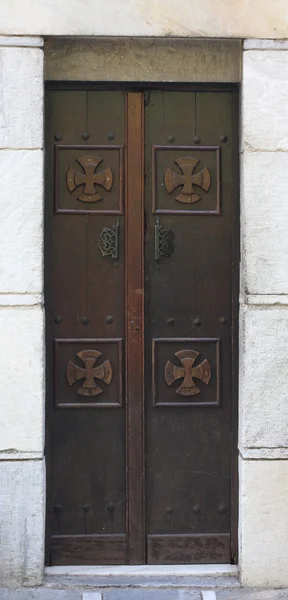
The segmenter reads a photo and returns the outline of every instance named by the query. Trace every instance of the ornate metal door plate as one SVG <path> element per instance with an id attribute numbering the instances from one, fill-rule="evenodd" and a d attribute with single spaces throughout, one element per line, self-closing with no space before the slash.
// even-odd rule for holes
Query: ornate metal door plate
<path id="1" fill-rule="evenodd" d="M 155 260 L 159 260 L 163 258 L 169 258 L 173 252 L 174 248 L 174 235 L 171 229 L 167 229 L 163 228 L 160 223 L 158 218 L 155 227 Z"/>
<path id="2" fill-rule="evenodd" d="M 119 259 L 119 218 L 117 218 L 117 223 L 110 228 L 104 227 L 103 228 L 100 234 L 99 244 L 99 248 L 101 253 L 103 257 L 105 256 L 109 256 L 114 259 Z"/>

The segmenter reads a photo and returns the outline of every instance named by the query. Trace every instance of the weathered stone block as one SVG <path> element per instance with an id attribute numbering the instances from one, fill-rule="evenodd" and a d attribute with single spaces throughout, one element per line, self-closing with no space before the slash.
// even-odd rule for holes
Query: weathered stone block
<path id="1" fill-rule="evenodd" d="M 43 251 L 43 154 L 41 150 L 30 151 L 0 150 L 0 176 L 1 180 L 0 193 L 0 208 L 1 212 L 0 227 L 0 293 L 26 293 L 41 292 L 43 288 L 42 273 Z"/>
<path id="2" fill-rule="evenodd" d="M 288 110 L 287 106 L 288 84 L 288 51 L 261 50 L 257 51 L 244 51 L 243 58 L 242 114 L 243 112 L 244 142 L 250 149 L 263 150 L 288 150 Z"/>
<path id="3" fill-rule="evenodd" d="M 28 585 L 39 585 L 42 581 L 44 562 L 44 542 L 45 530 L 44 526 L 45 516 L 45 470 L 43 461 L 0 461 L 0 554 L 1 558 L 0 565 L 0 585 L 16 586 L 21 584 Z"/>
<path id="4" fill-rule="evenodd" d="M 15 458 L 19 452 L 43 452 L 44 411 L 44 331 L 43 312 L 41 306 L 34 307 L 0 308 L 0 329 L 1 333 L 0 356 L 0 448 L 0 459 L 2 453 Z"/>
<path id="5" fill-rule="evenodd" d="M 240 325 L 240 360 L 239 371 L 240 375 L 239 390 L 239 413 L 240 417 L 239 440 L 243 447 L 254 448 L 288 448 L 288 398 L 287 375 L 288 337 L 288 312 L 287 308 L 242 307 Z"/>
<path id="6" fill-rule="evenodd" d="M 241 163 L 241 202 L 242 288 L 245 293 L 254 294 L 288 294 L 288 238 L 287 234 L 288 206 L 287 198 L 288 194 L 288 152 L 244 152 Z"/>
<path id="7" fill-rule="evenodd" d="M 43 144 L 43 50 L 36 48 L 22 48 L 0 47 L 0 54 L 0 148 L 41 148 Z M 17 166 L 15 162 L 14 173 Z"/>
<path id="8" fill-rule="evenodd" d="M 276 460 L 257 461 L 240 459 L 240 557 L 241 579 L 243 585 L 249 587 L 284 587 L 288 586 L 287 558 L 288 554 L 288 521 L 287 500 L 288 478 L 288 461 Z"/>
<path id="9" fill-rule="evenodd" d="M 259 39 L 245 39 L 243 42 L 243 49 L 246 50 L 288 50 L 288 41 L 284 39 Z"/>
<path id="10" fill-rule="evenodd" d="M 17 47 L 43 47 L 44 43 L 43 38 L 36 36 L 31 37 L 25 36 L 4 36 L 0 35 L 0 46 Z"/>

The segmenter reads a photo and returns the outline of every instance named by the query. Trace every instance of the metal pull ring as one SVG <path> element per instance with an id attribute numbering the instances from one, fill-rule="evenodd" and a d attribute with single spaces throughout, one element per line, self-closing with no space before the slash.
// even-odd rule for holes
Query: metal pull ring
<path id="1" fill-rule="evenodd" d="M 159 260 L 163 258 L 169 258 L 173 252 L 174 248 L 174 235 L 172 229 L 164 229 L 160 224 L 159 218 L 157 218 L 155 229 L 155 260 Z"/>
<path id="2" fill-rule="evenodd" d="M 103 257 L 105 256 L 109 256 L 114 259 L 119 259 L 119 217 L 118 217 L 115 225 L 110 228 L 104 227 L 103 228 L 100 234 L 99 244 L 99 248 L 101 253 Z"/>

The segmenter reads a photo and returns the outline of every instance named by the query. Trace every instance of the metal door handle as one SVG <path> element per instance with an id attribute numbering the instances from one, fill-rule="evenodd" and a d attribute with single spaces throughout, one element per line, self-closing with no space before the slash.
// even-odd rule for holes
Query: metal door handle
<path id="1" fill-rule="evenodd" d="M 105 256 L 109 256 L 114 259 L 119 259 L 119 225 L 120 221 L 118 216 L 115 224 L 111 228 L 103 227 L 103 228 L 100 234 L 99 243 L 99 248 L 101 253 L 103 257 Z"/>
<path id="2" fill-rule="evenodd" d="M 160 224 L 159 218 L 157 218 L 155 229 L 155 260 L 161 260 L 159 259 L 170 257 L 173 252 L 174 248 L 174 237 L 172 229 L 164 229 Z"/>

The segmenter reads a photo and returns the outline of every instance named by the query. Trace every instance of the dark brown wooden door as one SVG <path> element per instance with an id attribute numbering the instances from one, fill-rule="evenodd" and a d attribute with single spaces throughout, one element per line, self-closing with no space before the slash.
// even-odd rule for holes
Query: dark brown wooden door
<path id="1" fill-rule="evenodd" d="M 145 273 L 146 325 L 146 508 L 147 560 L 151 563 L 230 562 L 231 494 L 232 324 L 233 310 L 232 304 L 234 239 L 237 246 L 237 235 L 234 227 L 237 205 L 235 190 L 235 156 L 234 152 L 232 94 L 228 92 L 168 92 L 154 91 L 146 108 L 145 130 L 147 177 L 145 208 L 147 220 Z"/>
<path id="2" fill-rule="evenodd" d="M 153 90 L 149 92 L 103 91 L 92 88 L 64 89 L 60 87 L 47 91 L 46 285 L 47 369 L 47 563 L 56 564 L 228 563 L 235 560 L 237 471 L 235 461 L 236 371 L 237 291 L 238 269 L 237 138 L 236 92 L 231 89 L 176 91 Z"/>

